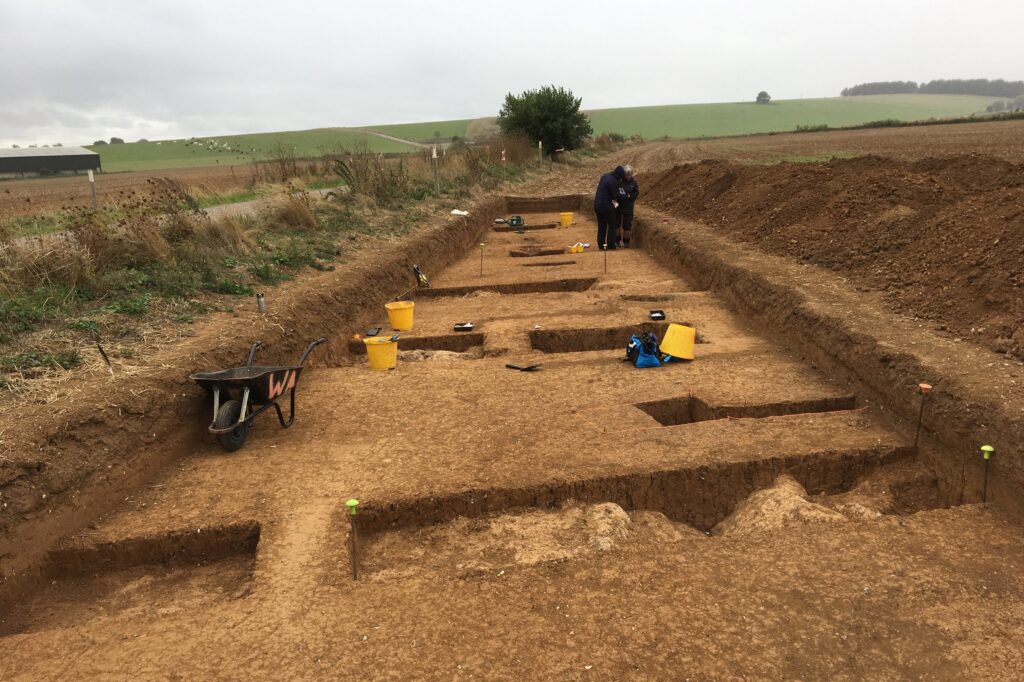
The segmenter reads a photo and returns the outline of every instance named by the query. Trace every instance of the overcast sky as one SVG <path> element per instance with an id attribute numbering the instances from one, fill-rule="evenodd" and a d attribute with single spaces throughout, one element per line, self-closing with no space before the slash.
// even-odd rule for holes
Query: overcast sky
<path id="1" fill-rule="evenodd" d="M 835 96 L 842 87 L 863 81 L 978 77 L 1024 79 L 1021 36 L 1024 0 L 867 0 L 746 0 L 571 2 L 524 0 L 502 2 L 447 0 L 433 2 L 210 0 L 0 0 L 0 146 L 52 143 L 79 144 L 116 135 L 130 140 L 495 116 L 505 94 L 551 83 L 572 88 L 587 108 L 747 100 L 764 88 L 775 98 Z"/>

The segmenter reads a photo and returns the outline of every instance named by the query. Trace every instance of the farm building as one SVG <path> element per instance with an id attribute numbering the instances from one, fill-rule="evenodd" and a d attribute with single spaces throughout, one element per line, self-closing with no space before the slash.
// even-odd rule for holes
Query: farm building
<path id="1" fill-rule="evenodd" d="M 66 171 L 81 171 L 101 168 L 100 155 L 81 147 L 45 147 L 36 148 L 0 149 L 0 175 L 17 174 L 22 175 L 31 173 L 42 174 Z"/>

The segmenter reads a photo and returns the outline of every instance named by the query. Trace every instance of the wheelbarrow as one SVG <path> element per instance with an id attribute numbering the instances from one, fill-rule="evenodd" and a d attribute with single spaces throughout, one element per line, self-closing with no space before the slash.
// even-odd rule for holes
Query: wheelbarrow
<path id="1" fill-rule="evenodd" d="M 252 345 L 245 366 L 220 371 L 193 374 L 189 377 L 213 396 L 213 419 L 208 430 L 216 436 L 219 443 L 225 450 L 232 452 L 241 448 L 245 442 L 250 424 L 256 416 L 273 406 L 282 428 L 289 428 L 295 421 L 295 391 L 306 359 L 317 346 L 326 342 L 326 338 L 319 338 L 309 344 L 296 365 L 274 367 L 253 365 L 254 356 L 263 343 L 258 341 Z M 290 397 L 290 414 L 286 422 L 279 401 L 287 392 Z"/>

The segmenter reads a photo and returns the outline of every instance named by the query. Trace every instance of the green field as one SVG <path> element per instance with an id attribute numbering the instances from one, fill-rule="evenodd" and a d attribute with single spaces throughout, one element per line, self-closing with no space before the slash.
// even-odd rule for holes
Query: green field
<path id="1" fill-rule="evenodd" d="M 372 126 L 366 127 L 366 129 L 421 143 L 429 143 L 436 138 L 446 142 L 453 137 L 466 137 L 469 126 L 473 121 L 473 119 L 456 120 Z"/>
<path id="2" fill-rule="evenodd" d="M 629 136 L 638 135 L 651 139 L 663 137 L 694 138 L 791 131 L 798 126 L 849 126 L 887 119 L 910 121 L 956 117 L 982 112 L 995 99 L 975 96 L 914 94 L 910 95 L 885 95 L 775 101 L 765 106 L 749 102 L 657 106 L 593 110 L 588 112 L 596 134 L 617 133 Z M 462 119 L 446 121 L 387 125 L 358 128 L 326 128 L 298 131 L 199 138 L 200 145 L 184 140 L 94 146 L 89 148 L 100 153 L 104 170 L 108 172 L 246 163 L 267 157 L 278 144 L 293 148 L 298 156 L 316 156 L 343 148 L 365 148 L 380 152 L 413 152 L 415 147 L 369 134 L 374 131 L 420 143 L 428 143 L 434 139 L 450 140 L 453 136 L 466 137 L 471 130 L 493 129 L 493 120 Z"/>
<path id="3" fill-rule="evenodd" d="M 798 126 L 828 125 L 832 127 L 857 125 L 887 119 L 906 121 L 956 117 L 983 111 L 995 98 L 953 95 L 878 95 L 868 96 L 773 101 L 765 106 L 751 102 L 677 105 L 594 110 L 588 112 L 596 134 L 616 132 L 627 136 L 638 135 L 651 139 L 664 136 L 680 138 L 713 137 L 794 130 Z"/>
<path id="4" fill-rule="evenodd" d="M 322 128 L 312 130 L 194 138 L 200 143 L 191 143 L 186 139 L 92 146 L 87 147 L 99 153 L 104 171 L 109 172 L 205 166 L 243 164 L 267 158 L 278 144 L 291 148 L 299 156 L 319 156 L 341 148 L 354 149 L 365 147 L 377 152 L 413 152 L 414 147 L 368 134 L 362 131 L 344 128 Z"/>

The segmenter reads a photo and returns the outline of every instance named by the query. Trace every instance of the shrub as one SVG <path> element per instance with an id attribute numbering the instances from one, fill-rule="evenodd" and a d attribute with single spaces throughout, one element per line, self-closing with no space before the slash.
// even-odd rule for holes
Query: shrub
<path id="1" fill-rule="evenodd" d="M 523 134 L 535 142 L 541 141 L 549 155 L 559 148 L 570 150 L 580 148 L 586 139 L 594 133 L 588 117 L 580 110 L 581 98 L 576 98 L 571 91 L 561 87 L 545 86 L 535 90 L 525 91 L 519 95 L 507 94 L 497 120 L 503 134 Z"/>

